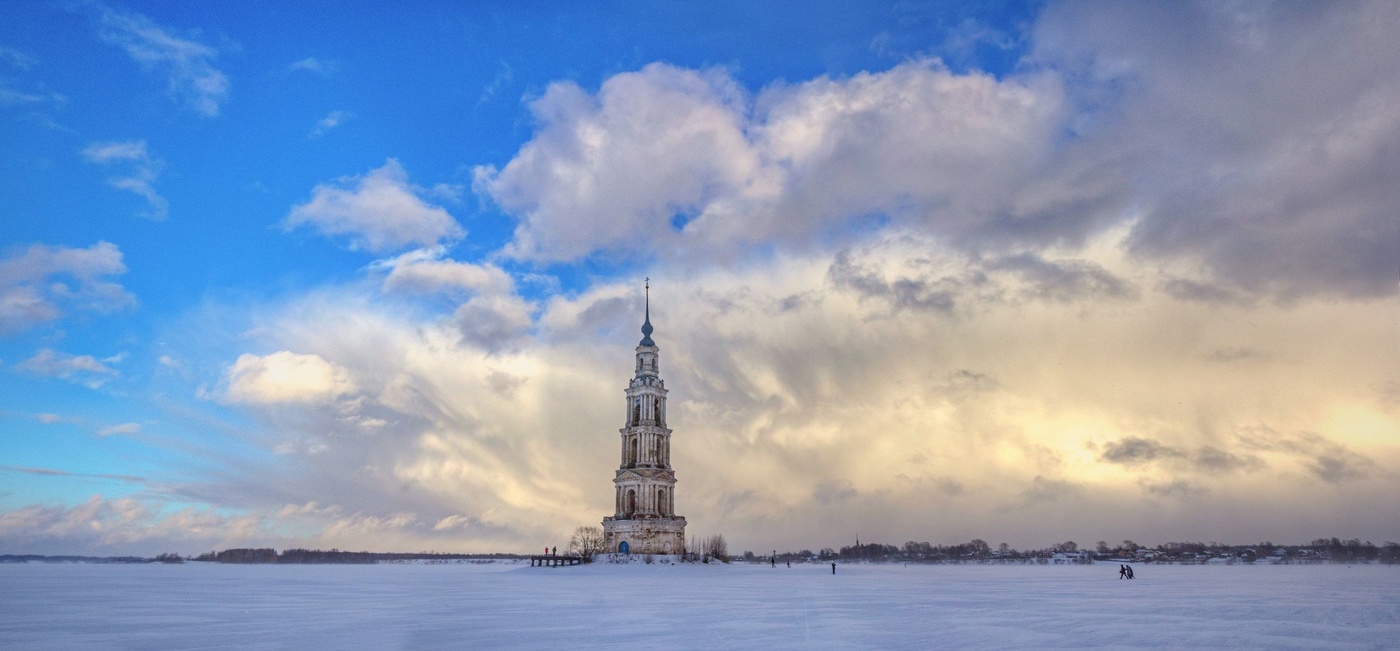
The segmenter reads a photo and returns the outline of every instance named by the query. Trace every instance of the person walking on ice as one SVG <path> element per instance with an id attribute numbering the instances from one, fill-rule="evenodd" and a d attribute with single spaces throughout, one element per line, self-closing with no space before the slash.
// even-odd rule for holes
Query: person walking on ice
<path id="1" fill-rule="evenodd" d="M 1127 578 L 1127 570 L 1125 565 L 1120 564 L 1120 577 L 1119 575 L 1120 580 Z"/>

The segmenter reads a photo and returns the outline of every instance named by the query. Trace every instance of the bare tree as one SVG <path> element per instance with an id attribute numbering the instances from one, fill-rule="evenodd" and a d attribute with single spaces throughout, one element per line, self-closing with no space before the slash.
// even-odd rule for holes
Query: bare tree
<path id="1" fill-rule="evenodd" d="M 595 554 L 604 553 L 604 536 L 601 528 L 589 526 L 579 526 L 572 534 L 568 549 L 570 553 L 581 557 L 585 563 L 591 563 Z"/>
<path id="2" fill-rule="evenodd" d="M 727 542 L 722 535 L 716 534 L 705 539 L 703 543 L 703 553 L 708 556 L 726 563 L 730 562 L 730 557 L 728 553 Z"/>

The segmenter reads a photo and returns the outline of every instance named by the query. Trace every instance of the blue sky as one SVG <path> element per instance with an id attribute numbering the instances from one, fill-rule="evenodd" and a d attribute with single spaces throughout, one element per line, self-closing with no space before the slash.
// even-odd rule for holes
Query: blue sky
<path id="1" fill-rule="evenodd" d="M 614 3 L 562 10 L 553 3 L 200 5 L 30 2 L 0 11 L 0 551 L 187 551 L 246 543 L 374 548 L 523 549 L 605 515 L 616 414 L 637 332 L 641 277 L 655 277 L 657 337 L 676 401 L 678 509 L 699 527 L 757 547 L 833 545 L 858 530 L 893 540 L 1003 539 L 1020 546 L 1091 537 L 1258 539 L 1396 535 L 1394 507 L 1371 503 L 1397 482 L 1395 311 L 1397 122 L 1382 108 L 1400 95 L 1393 6 L 1129 8 L 1091 3 Z M 1337 515 L 1340 503 L 1372 507 L 1365 519 Z"/>

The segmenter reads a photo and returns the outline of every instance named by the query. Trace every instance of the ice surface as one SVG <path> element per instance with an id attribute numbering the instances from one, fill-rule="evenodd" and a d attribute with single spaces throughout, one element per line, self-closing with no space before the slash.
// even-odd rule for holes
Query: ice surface
<path id="1" fill-rule="evenodd" d="M 553 568 L 504 565 L 243 566 L 187 563 L 183 565 L 0 565 L 0 649 L 99 649 L 600 648 L 635 643 L 648 649 L 803 648 L 1174 648 L 1371 649 L 1400 647 L 1400 566 L 1136 566 L 1137 580 L 1118 580 L 1118 566 L 953 566 L 841 565 L 833 577 L 829 565 L 633 566 L 601 565 Z"/>

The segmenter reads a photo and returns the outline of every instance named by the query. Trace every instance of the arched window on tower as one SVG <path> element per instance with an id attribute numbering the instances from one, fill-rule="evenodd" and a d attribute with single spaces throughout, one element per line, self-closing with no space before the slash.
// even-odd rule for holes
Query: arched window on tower
<path id="1" fill-rule="evenodd" d="M 639 443 L 638 438 L 634 436 L 631 439 L 631 452 L 629 461 L 629 465 L 634 466 L 638 463 L 639 455 Z"/>
<path id="2" fill-rule="evenodd" d="M 633 516 L 636 510 L 636 494 L 634 489 L 628 489 L 625 499 L 624 509 L 625 517 L 630 518 Z"/>
<path id="3" fill-rule="evenodd" d="M 641 414 L 641 405 L 639 400 L 634 400 L 632 415 L 632 419 L 630 425 L 634 426 L 640 424 Z"/>
<path id="4" fill-rule="evenodd" d="M 665 489 L 658 489 L 658 510 L 662 516 L 669 516 L 669 509 L 667 501 L 667 494 Z"/>

